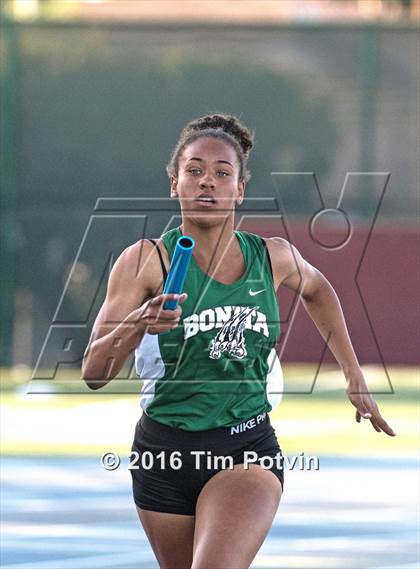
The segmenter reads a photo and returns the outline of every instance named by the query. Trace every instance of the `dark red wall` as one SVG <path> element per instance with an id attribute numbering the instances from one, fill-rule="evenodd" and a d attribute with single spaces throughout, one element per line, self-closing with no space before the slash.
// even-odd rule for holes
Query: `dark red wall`
<path id="1" fill-rule="evenodd" d="M 306 260 L 319 269 L 333 285 L 340 299 L 352 341 L 360 363 L 420 364 L 420 302 L 419 298 L 420 280 L 420 245 L 419 232 L 414 228 L 374 228 L 369 239 L 369 228 L 359 227 L 355 228 L 347 244 L 336 250 L 325 250 L 311 238 L 307 226 L 301 223 L 290 225 L 287 232 L 276 223 L 264 222 L 252 220 L 242 224 L 240 228 L 266 236 L 280 236 L 290 240 L 298 249 Z M 283 350 L 282 361 L 319 362 L 323 347 L 323 341 L 303 306 L 299 304 L 293 324 L 291 318 L 295 302 L 293 294 L 283 286 L 279 289 L 279 301 L 283 335 L 278 350 Z M 330 230 L 322 238 L 330 243 L 340 239 L 339 231 Z M 328 349 L 324 361 L 335 361 Z M 369 315 L 364 311 L 363 302 Z M 360 265 L 358 279 L 356 273 Z"/>

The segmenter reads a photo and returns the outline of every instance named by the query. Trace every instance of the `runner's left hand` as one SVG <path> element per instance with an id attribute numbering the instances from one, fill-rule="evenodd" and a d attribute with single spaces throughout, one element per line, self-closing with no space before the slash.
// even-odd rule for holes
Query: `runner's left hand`
<path id="1" fill-rule="evenodd" d="M 383 418 L 375 401 L 369 392 L 365 379 L 361 375 L 357 380 L 349 381 L 347 385 L 346 391 L 350 401 L 356 408 L 355 418 L 359 424 L 362 418 L 369 419 L 374 429 L 378 432 L 383 432 L 390 436 L 396 436 L 393 430 Z"/>

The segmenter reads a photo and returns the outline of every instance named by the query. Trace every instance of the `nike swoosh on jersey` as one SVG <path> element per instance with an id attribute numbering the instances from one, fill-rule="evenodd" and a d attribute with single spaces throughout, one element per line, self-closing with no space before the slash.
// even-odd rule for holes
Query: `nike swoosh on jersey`
<path id="1" fill-rule="evenodd" d="M 252 297 L 253 296 L 257 295 L 265 291 L 267 289 L 263 289 L 256 291 L 252 291 L 252 289 L 249 289 L 249 293 Z"/>

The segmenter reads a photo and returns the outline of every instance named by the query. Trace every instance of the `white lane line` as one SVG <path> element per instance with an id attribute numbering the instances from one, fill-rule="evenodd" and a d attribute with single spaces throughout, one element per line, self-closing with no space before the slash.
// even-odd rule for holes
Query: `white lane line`
<path id="1" fill-rule="evenodd" d="M 382 566 L 375 569 L 418 569 L 420 565 L 419 565 L 418 561 L 413 563 L 401 564 L 397 566 Z"/>
<path id="2" fill-rule="evenodd" d="M 2 526 L 2 536 L 19 537 L 26 539 L 72 538 L 76 538 L 82 541 L 89 540 L 115 540 L 117 535 L 119 541 L 135 540 L 140 539 L 145 535 L 140 526 L 137 526 L 137 521 L 134 521 L 131 527 L 127 524 L 115 526 L 111 522 L 105 527 L 98 525 L 92 527 L 87 524 L 60 524 L 56 523 L 40 524 L 27 524 L 20 522 L 5 522 Z M 122 530 L 120 534 L 116 531 L 117 527 Z"/>
<path id="3" fill-rule="evenodd" d="M 87 543 L 81 543 L 80 540 L 53 540 L 49 542 L 45 539 L 39 540 L 3 539 L 3 551 L 12 550 L 18 551 L 41 552 L 45 552 L 54 553 L 59 556 L 62 556 L 64 552 L 77 553 L 81 555 L 91 553 L 98 555 L 108 553 L 112 554 L 121 553 L 127 553 L 129 550 L 138 553 L 143 548 L 149 547 L 149 543 L 146 538 L 135 541 L 130 540 L 130 543 L 122 544 L 120 539 L 116 537 L 113 543 L 108 540 L 106 544 L 101 540 L 90 541 Z"/>
<path id="4" fill-rule="evenodd" d="M 339 568 L 340 559 L 329 556 L 317 557 L 301 555 L 283 555 L 273 556 L 259 555 L 254 561 L 251 566 L 251 569 L 272 569 L 301 569 L 305 568 L 310 569 L 335 569 Z"/>
<path id="5" fill-rule="evenodd" d="M 86 557 L 77 557 L 63 559 L 45 560 L 37 562 L 19 563 L 15 564 L 3 565 L 1 569 L 76 569 L 96 569 L 99 567 L 106 567 L 108 568 L 126 563 L 135 563 L 154 562 L 154 565 L 148 566 L 148 569 L 153 569 L 157 567 L 154 555 L 151 553 L 144 553 L 139 550 L 135 552 L 121 553 L 113 555 L 108 554 L 104 554 Z M 141 565 L 136 565 L 140 569 Z"/>

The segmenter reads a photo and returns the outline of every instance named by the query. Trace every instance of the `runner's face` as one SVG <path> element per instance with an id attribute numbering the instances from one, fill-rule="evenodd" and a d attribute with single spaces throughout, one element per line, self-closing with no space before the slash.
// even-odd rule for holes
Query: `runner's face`
<path id="1" fill-rule="evenodd" d="M 203 137 L 193 142 L 186 147 L 179 159 L 178 176 L 171 179 L 171 197 L 179 199 L 183 215 L 188 215 L 188 219 L 194 219 L 206 224 L 215 222 L 219 223 L 233 214 L 236 204 L 242 203 L 244 191 L 244 182 L 239 180 L 240 165 L 236 152 L 229 144 L 222 140 L 209 137 Z"/>

